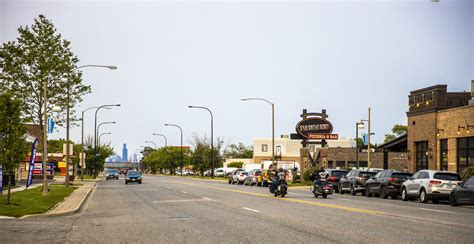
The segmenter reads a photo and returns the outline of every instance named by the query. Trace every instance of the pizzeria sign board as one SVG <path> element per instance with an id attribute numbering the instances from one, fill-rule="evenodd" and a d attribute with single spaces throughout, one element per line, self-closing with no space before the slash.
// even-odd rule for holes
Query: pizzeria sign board
<path id="1" fill-rule="evenodd" d="M 333 128 L 332 124 L 327 120 L 322 118 L 314 117 L 312 118 L 307 118 L 302 120 L 297 124 L 296 129 L 297 133 L 301 136 L 307 139 L 317 139 L 334 140 L 338 140 L 338 134 L 332 134 Z"/>

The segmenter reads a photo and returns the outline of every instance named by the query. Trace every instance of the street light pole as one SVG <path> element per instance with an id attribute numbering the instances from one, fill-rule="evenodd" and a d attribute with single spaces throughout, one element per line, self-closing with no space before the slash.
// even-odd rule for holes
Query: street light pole
<path id="1" fill-rule="evenodd" d="M 94 167 L 93 172 L 95 178 L 96 165 L 95 167 L 97 150 L 97 114 L 100 109 L 108 107 L 120 106 L 120 104 L 112 104 L 110 105 L 102 105 L 97 108 L 95 112 L 94 125 Z"/>
<path id="2" fill-rule="evenodd" d="M 84 148 L 84 116 L 85 112 L 89 110 L 99 108 L 97 107 L 90 107 L 82 111 L 81 122 L 81 153 L 80 157 L 81 163 L 81 181 L 85 180 L 84 179 L 84 167 L 85 163 Z"/>
<path id="3" fill-rule="evenodd" d="M 112 133 L 108 132 L 106 133 L 102 133 L 99 135 L 98 142 L 100 146 L 100 141 L 102 136 L 105 135 L 109 135 Z"/>
<path id="4" fill-rule="evenodd" d="M 167 137 L 165 135 L 161 134 L 153 133 L 153 135 L 158 136 L 160 136 L 164 138 L 165 140 L 165 147 L 167 147 Z"/>
<path id="5" fill-rule="evenodd" d="M 157 148 L 157 144 L 155 142 L 151 141 L 145 141 L 145 143 L 149 143 L 154 145 L 155 151 Z"/>
<path id="6" fill-rule="evenodd" d="M 266 102 L 272 106 L 272 168 L 275 172 L 277 169 L 276 170 L 275 160 L 275 152 L 274 154 L 275 146 L 275 130 L 274 119 L 275 115 L 274 110 L 274 103 L 262 98 L 244 98 L 240 100 L 243 101 L 258 100 Z"/>
<path id="7" fill-rule="evenodd" d="M 180 129 L 181 137 L 181 145 L 180 150 L 181 148 L 180 152 L 181 156 L 181 176 L 182 174 L 183 158 L 183 134 L 182 129 L 179 125 L 171 124 L 165 124 L 165 126 L 171 126 L 178 127 Z M 174 172 L 174 167 L 173 170 Z"/>
<path id="8" fill-rule="evenodd" d="M 207 110 L 210 114 L 211 118 L 211 179 L 215 178 L 214 177 L 215 162 L 214 155 L 213 137 L 213 115 L 211 111 L 211 110 L 206 107 L 200 106 L 187 106 L 190 108 L 194 108 Z"/>
<path id="9" fill-rule="evenodd" d="M 109 124 L 116 124 L 116 122 L 114 121 L 110 121 L 112 122 L 103 122 L 98 125 L 97 130 L 97 135 L 98 137 L 100 132 L 100 128 L 102 125 Z M 97 144 L 100 146 L 100 141 L 99 139 Z"/>
<path id="10" fill-rule="evenodd" d="M 359 154 L 358 141 L 359 137 L 358 134 L 358 130 L 361 125 L 364 125 L 364 123 L 360 122 L 356 122 L 356 157 L 357 165 L 357 169 L 359 169 Z"/>
<path id="11" fill-rule="evenodd" d="M 42 195 L 44 196 L 48 196 L 49 194 L 48 182 L 47 177 L 47 164 L 48 160 L 47 149 L 47 83 L 48 85 L 47 78 L 44 81 L 43 89 L 44 95 L 44 109 L 43 130 L 43 156 L 42 154 L 43 162 L 43 188 Z"/>
<path id="12" fill-rule="evenodd" d="M 70 90 L 71 86 L 70 81 L 70 73 L 68 73 L 67 78 L 67 95 L 66 116 L 66 172 L 65 183 L 65 187 L 69 187 L 69 174 L 70 154 L 70 145 L 69 143 L 70 137 L 69 133 L 70 129 Z M 73 72 L 79 69 L 88 67 L 107 68 L 113 70 L 117 69 L 117 67 L 116 66 L 96 65 L 84 65 L 77 67 L 71 71 Z"/>

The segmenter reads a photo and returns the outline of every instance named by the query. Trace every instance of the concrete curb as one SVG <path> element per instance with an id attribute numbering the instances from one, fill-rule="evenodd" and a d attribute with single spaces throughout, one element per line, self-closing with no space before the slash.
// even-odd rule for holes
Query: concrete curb
<path id="1" fill-rule="evenodd" d="M 75 214 L 79 212 L 83 209 L 83 207 L 94 189 L 96 189 L 98 182 L 95 182 L 87 191 L 85 195 L 81 200 L 81 201 L 75 209 L 69 211 L 58 213 L 47 213 L 50 211 L 54 209 L 61 204 L 66 201 L 69 197 L 58 203 L 46 213 L 42 214 L 37 214 L 27 215 L 17 218 L 20 219 L 28 218 L 47 217 L 54 217 L 71 215 Z"/>

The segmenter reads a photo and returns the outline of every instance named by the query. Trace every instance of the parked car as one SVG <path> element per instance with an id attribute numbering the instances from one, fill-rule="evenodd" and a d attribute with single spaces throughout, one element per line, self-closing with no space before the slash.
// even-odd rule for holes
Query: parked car
<path id="1" fill-rule="evenodd" d="M 459 186 L 454 188 L 451 192 L 450 197 L 450 203 L 452 206 L 465 205 L 474 205 L 474 176 L 471 176 L 471 177 Z"/>
<path id="2" fill-rule="evenodd" d="M 328 175 L 327 181 L 332 185 L 335 192 L 338 193 L 339 191 L 339 187 L 338 189 L 340 179 L 344 176 L 348 174 L 349 172 L 346 170 L 330 169 L 326 169 L 326 172 Z"/>
<path id="3" fill-rule="evenodd" d="M 225 171 L 222 169 L 217 169 L 216 171 L 215 169 L 214 175 L 217 177 L 224 177 L 225 175 Z"/>
<path id="4" fill-rule="evenodd" d="M 135 170 L 129 170 L 125 178 L 125 184 L 127 184 L 131 182 L 139 182 L 137 183 L 142 184 L 142 177 L 141 173 Z"/>
<path id="5" fill-rule="evenodd" d="M 128 169 L 126 168 L 124 168 L 120 170 L 120 174 L 126 175 L 128 171 Z"/>
<path id="6" fill-rule="evenodd" d="M 243 183 L 244 185 L 248 185 L 252 186 L 256 184 L 257 184 L 258 180 L 258 176 L 260 175 L 261 171 L 258 169 L 254 169 L 249 171 L 247 176 L 245 178 Z"/>
<path id="7" fill-rule="evenodd" d="M 365 196 L 365 181 L 374 176 L 377 172 L 361 170 L 359 169 L 354 169 L 349 172 L 346 176 L 341 177 L 340 181 L 339 182 L 338 189 L 340 194 L 344 194 L 347 190 L 350 194 L 355 195 L 359 192 L 361 192 L 363 196 L 364 194 Z"/>
<path id="8" fill-rule="evenodd" d="M 106 178 L 106 180 L 113 179 L 117 179 L 118 181 L 119 177 L 119 172 L 117 170 L 111 169 L 112 170 L 107 170 L 105 174 Z"/>
<path id="9" fill-rule="evenodd" d="M 422 203 L 427 203 L 430 199 L 433 203 L 437 203 L 441 200 L 448 200 L 450 196 L 451 191 L 462 182 L 459 174 L 453 172 L 430 170 L 420 170 L 414 174 L 411 178 L 405 181 L 402 185 L 401 194 L 402 200 L 406 201 L 411 198 L 419 198 Z"/>
<path id="10" fill-rule="evenodd" d="M 366 181 L 365 190 L 365 196 L 370 197 L 373 195 L 380 196 L 385 199 L 390 196 L 392 199 L 396 199 L 400 195 L 400 191 L 402 183 L 412 176 L 412 174 L 403 172 L 388 170 L 383 170 L 379 172 L 374 176 Z"/>
<path id="11" fill-rule="evenodd" d="M 230 184 L 234 184 L 235 182 L 234 177 L 236 173 L 237 175 L 237 172 L 243 171 L 242 169 L 238 169 L 233 171 L 228 175 L 228 183 Z"/>
<path id="12" fill-rule="evenodd" d="M 249 176 L 248 175 L 248 172 L 244 171 L 239 171 L 234 175 L 234 179 L 233 177 L 235 183 L 240 184 L 242 185 L 245 179 L 245 177 Z"/>

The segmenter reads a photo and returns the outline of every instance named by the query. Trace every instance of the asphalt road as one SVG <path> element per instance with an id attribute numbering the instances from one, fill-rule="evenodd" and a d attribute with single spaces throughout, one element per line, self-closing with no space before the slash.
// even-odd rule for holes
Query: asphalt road
<path id="1" fill-rule="evenodd" d="M 133 184 L 125 185 L 123 179 L 104 181 L 100 183 L 87 202 L 82 212 L 72 216 L 17 219 L 0 219 L 0 243 L 33 242 L 79 242 L 102 243 L 116 242 L 161 243 L 324 243 L 350 242 L 407 243 L 474 243 L 474 207 L 452 207 L 446 204 L 423 204 L 416 202 L 335 194 L 326 199 L 316 198 L 306 189 L 290 189 L 286 198 L 274 198 L 266 188 L 235 185 L 229 185 L 225 182 L 161 176 L 145 176 L 143 184 Z"/>

